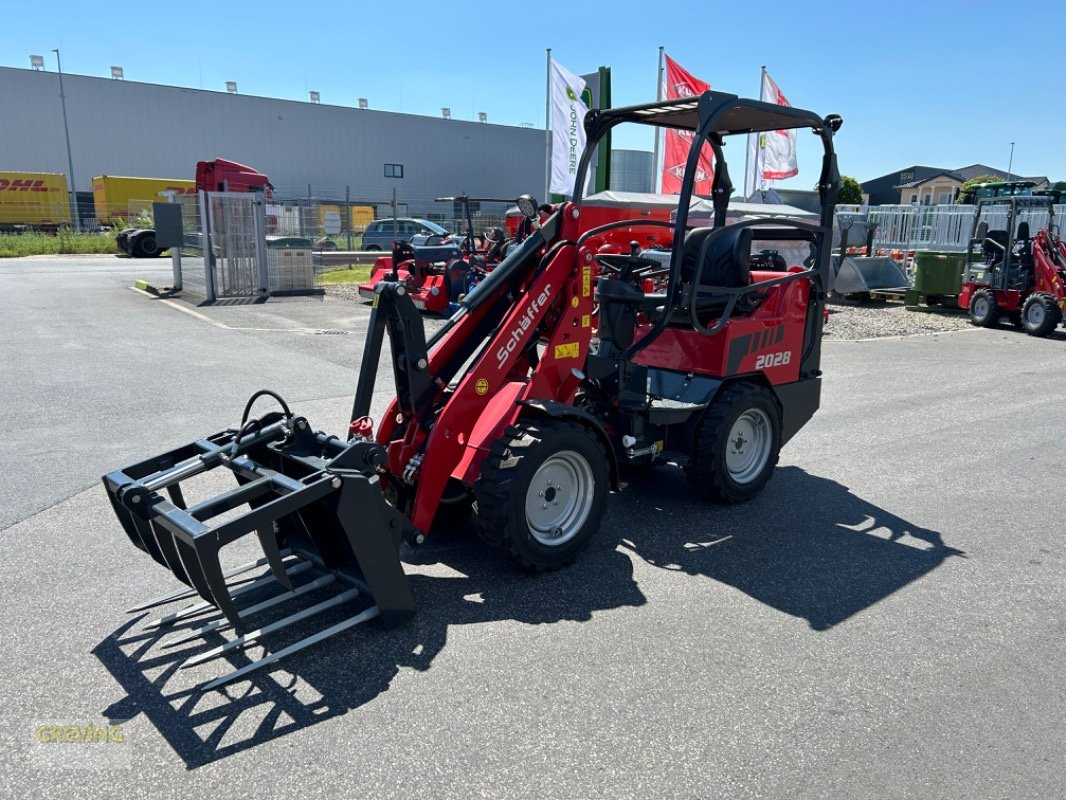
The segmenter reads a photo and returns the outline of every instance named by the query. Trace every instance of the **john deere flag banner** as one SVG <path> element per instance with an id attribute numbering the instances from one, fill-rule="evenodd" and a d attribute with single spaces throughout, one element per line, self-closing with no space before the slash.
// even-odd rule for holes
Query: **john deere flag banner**
<path id="1" fill-rule="evenodd" d="M 693 132 L 667 129 L 664 138 L 664 154 L 661 193 L 666 194 L 679 194 L 691 143 L 694 136 Z M 710 89 L 710 85 L 691 75 L 668 56 L 664 54 L 666 68 L 664 98 L 675 99 L 697 96 Z M 712 154 L 709 148 L 705 145 L 701 153 L 694 188 L 694 194 L 707 196 L 711 194 L 713 177 Z"/>
<path id="2" fill-rule="evenodd" d="M 585 148 L 586 138 L 584 122 L 588 109 L 581 98 L 586 85 L 584 80 L 569 71 L 555 60 L 551 59 L 552 128 L 553 132 L 552 143 L 550 192 L 570 196 L 574 191 L 578 162 Z"/>
<path id="3" fill-rule="evenodd" d="M 751 171 L 745 178 L 745 196 L 750 197 L 756 190 L 765 188 L 765 181 L 786 179 L 798 175 L 798 168 L 796 148 L 796 129 L 753 134 L 749 135 L 749 162 L 753 164 Z M 791 105 L 764 68 L 762 73 L 761 96 L 762 101 L 783 106 Z"/>

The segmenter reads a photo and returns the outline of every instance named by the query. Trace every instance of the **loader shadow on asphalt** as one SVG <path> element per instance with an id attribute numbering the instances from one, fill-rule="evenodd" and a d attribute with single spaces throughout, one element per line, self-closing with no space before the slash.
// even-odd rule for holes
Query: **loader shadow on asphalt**
<path id="1" fill-rule="evenodd" d="M 946 558 L 964 553 L 945 544 L 940 533 L 913 524 L 852 494 L 846 487 L 834 481 L 814 476 L 796 467 L 779 468 L 761 496 L 750 503 L 716 509 L 702 516 L 685 480 L 666 466 L 627 487 L 626 530 L 652 532 L 625 534 L 620 545 L 655 566 L 721 581 L 780 611 L 805 620 L 816 631 L 827 630 L 937 568 Z"/>
<path id="2" fill-rule="evenodd" d="M 177 668 L 186 657 L 224 640 L 210 634 L 198 646 L 168 649 L 159 645 L 176 629 L 142 630 L 146 615 L 131 620 L 92 650 L 127 694 L 101 712 L 116 724 L 144 714 L 191 770 L 360 707 L 385 692 L 402 668 L 427 671 L 446 644 L 449 626 L 499 621 L 539 624 L 590 620 L 593 612 L 644 605 L 647 600 L 634 579 L 634 556 L 661 568 L 726 583 L 767 606 L 806 620 L 815 631 L 827 630 L 935 569 L 947 558 L 962 552 L 944 544 L 939 533 L 912 524 L 851 494 L 844 486 L 791 467 L 780 469 L 761 498 L 742 506 L 709 509 L 694 498 L 676 467 L 659 467 L 633 481 L 626 491 L 611 498 L 598 539 L 576 566 L 535 577 L 511 570 L 465 529 L 443 532 L 403 559 L 417 571 L 435 564 L 447 566 L 446 575 L 411 574 L 418 613 L 407 626 L 387 630 L 373 623 L 341 634 L 219 691 L 202 694 L 193 688 L 201 681 L 249 663 L 241 653 L 215 663 L 213 674 L 192 677 Z M 283 637 L 269 639 L 271 651 L 291 643 Z M 320 620 L 323 627 L 342 618 Z"/>

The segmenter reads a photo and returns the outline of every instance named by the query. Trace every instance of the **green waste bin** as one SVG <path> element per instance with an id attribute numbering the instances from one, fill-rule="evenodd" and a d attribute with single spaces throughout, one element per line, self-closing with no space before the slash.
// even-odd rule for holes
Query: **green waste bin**
<path id="1" fill-rule="evenodd" d="M 955 296 L 960 293 L 966 260 L 966 252 L 918 251 L 915 257 L 915 276 L 912 290 L 916 295 L 925 297 L 927 303 L 931 305 L 947 296 Z"/>

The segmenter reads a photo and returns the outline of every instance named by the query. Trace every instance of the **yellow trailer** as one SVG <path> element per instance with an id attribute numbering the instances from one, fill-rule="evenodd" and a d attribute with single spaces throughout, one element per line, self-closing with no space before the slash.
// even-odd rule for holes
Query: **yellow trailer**
<path id="1" fill-rule="evenodd" d="M 92 183 L 94 204 L 97 220 L 103 224 L 109 224 L 119 221 L 128 221 L 146 212 L 150 213 L 152 202 L 164 202 L 166 192 L 174 192 L 176 196 L 193 195 L 197 192 L 194 180 L 149 178 L 105 175 L 94 178 Z"/>
<path id="2" fill-rule="evenodd" d="M 71 224 L 71 211 L 66 176 L 58 173 L 16 172 L 0 171 L 0 228 L 23 226 L 38 228 L 51 228 Z"/>

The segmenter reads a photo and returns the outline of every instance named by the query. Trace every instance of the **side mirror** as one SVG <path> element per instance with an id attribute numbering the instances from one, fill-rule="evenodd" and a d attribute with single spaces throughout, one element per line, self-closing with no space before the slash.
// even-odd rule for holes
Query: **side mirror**
<path id="1" fill-rule="evenodd" d="M 830 128 L 833 133 L 836 133 L 841 127 L 843 123 L 843 120 L 841 116 L 836 114 L 830 114 L 825 117 L 825 124 Z"/>

